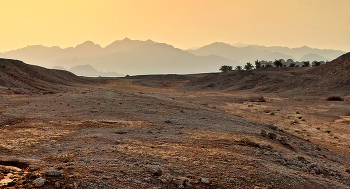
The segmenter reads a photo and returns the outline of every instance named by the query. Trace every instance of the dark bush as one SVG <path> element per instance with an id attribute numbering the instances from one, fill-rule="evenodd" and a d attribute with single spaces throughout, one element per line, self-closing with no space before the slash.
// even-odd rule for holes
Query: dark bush
<path id="1" fill-rule="evenodd" d="M 344 101 L 344 99 L 342 97 L 338 96 L 333 96 L 329 97 L 325 100 L 328 101 Z"/>

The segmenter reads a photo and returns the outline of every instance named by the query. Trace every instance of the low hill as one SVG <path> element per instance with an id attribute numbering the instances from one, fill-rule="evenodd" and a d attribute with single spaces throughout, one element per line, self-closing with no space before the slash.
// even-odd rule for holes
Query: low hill
<path id="1" fill-rule="evenodd" d="M 317 61 L 328 61 L 328 59 L 324 57 L 317 54 L 311 53 L 308 54 L 303 56 L 300 60 L 301 61 L 308 61 L 312 60 Z"/>
<path id="2" fill-rule="evenodd" d="M 0 89 L 3 93 L 4 90 L 12 91 L 16 93 L 53 93 L 67 89 L 67 87 L 79 84 L 84 84 L 93 82 L 90 80 L 85 78 L 79 77 L 67 71 L 62 70 L 48 69 L 38 66 L 30 65 L 18 60 L 6 59 L 0 59 Z"/>
<path id="3" fill-rule="evenodd" d="M 182 87 L 186 89 L 203 90 L 219 90 L 224 91 L 247 90 L 258 92 L 266 91 L 264 92 L 294 92 L 325 95 L 334 94 L 350 94 L 350 74 L 348 70 L 350 69 L 350 53 L 347 53 L 334 60 L 327 64 L 318 67 L 294 68 L 269 68 L 246 71 L 235 71 L 224 73 L 206 74 L 201 77 L 194 78 Z"/>
<path id="4" fill-rule="evenodd" d="M 69 71 L 79 76 L 99 77 L 118 77 L 123 76 L 125 75 L 115 72 L 105 72 L 99 71 L 94 68 L 90 65 L 86 64 L 87 65 L 78 65 L 73 67 L 69 69 Z"/>

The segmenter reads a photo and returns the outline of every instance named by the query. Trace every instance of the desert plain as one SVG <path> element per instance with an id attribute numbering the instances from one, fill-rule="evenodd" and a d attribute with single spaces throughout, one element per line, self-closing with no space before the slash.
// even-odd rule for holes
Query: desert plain
<path id="1" fill-rule="evenodd" d="M 347 54 L 325 65 L 309 68 L 270 68 L 245 71 L 233 71 L 225 73 L 210 73 L 186 75 L 157 75 L 131 76 L 116 78 L 89 78 L 79 77 L 64 71 L 47 69 L 29 65 L 19 61 L 0 59 L 0 187 L 7 188 L 221 188 L 350 188 L 350 84 L 349 79 L 350 55 Z"/>

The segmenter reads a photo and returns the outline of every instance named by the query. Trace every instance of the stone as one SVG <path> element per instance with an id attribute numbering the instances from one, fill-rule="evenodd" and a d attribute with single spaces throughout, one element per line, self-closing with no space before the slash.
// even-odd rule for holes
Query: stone
<path id="1" fill-rule="evenodd" d="M 42 187 L 45 183 L 46 181 L 47 180 L 41 177 L 40 177 L 38 178 L 33 181 L 33 185 L 36 187 Z"/>
<path id="2" fill-rule="evenodd" d="M 209 184 L 210 183 L 209 179 L 202 177 L 201 180 L 202 183 Z"/>
<path id="3" fill-rule="evenodd" d="M 279 140 L 281 144 L 287 144 L 287 140 L 286 137 L 281 137 Z"/>
<path id="4" fill-rule="evenodd" d="M 61 176 L 61 173 L 62 175 L 64 171 L 62 170 L 54 169 L 49 171 L 48 171 L 44 174 L 47 176 L 51 176 L 56 177 Z"/>
<path id="5" fill-rule="evenodd" d="M 58 181 L 56 182 L 55 183 L 55 188 L 60 188 L 61 186 L 61 185 Z"/>
<path id="6" fill-rule="evenodd" d="M 178 185 L 178 188 L 181 189 L 185 188 L 184 185 Z"/>
<path id="7" fill-rule="evenodd" d="M 157 165 L 147 165 L 147 168 L 149 172 L 156 176 L 161 176 L 163 173 L 163 168 L 162 170 L 161 166 Z"/>
<path id="8" fill-rule="evenodd" d="M 276 134 L 272 133 L 268 133 L 268 137 L 273 140 L 276 140 L 277 136 Z"/>

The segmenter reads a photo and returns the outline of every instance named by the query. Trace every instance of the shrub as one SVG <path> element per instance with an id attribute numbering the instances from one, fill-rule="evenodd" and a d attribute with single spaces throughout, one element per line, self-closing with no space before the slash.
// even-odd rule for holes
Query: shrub
<path id="1" fill-rule="evenodd" d="M 329 134 L 330 133 L 332 132 L 329 130 L 325 130 L 327 131 L 323 131 Z"/>
<path id="2" fill-rule="evenodd" d="M 247 70 L 250 70 L 254 68 L 254 66 L 249 62 L 243 67 Z"/>
<path id="3" fill-rule="evenodd" d="M 235 70 L 242 70 L 242 66 L 237 66 L 236 65 Z"/>
<path id="4" fill-rule="evenodd" d="M 320 130 L 320 127 L 315 128 L 318 130 Z"/>
<path id="5" fill-rule="evenodd" d="M 281 60 L 275 60 L 274 65 L 277 67 L 283 67 L 283 64 Z"/>
<path id="6" fill-rule="evenodd" d="M 274 112 L 271 112 L 270 115 L 275 115 Z"/>
<path id="7" fill-rule="evenodd" d="M 274 66 L 270 64 L 266 64 L 265 67 L 265 68 L 269 68 Z"/>
<path id="8" fill-rule="evenodd" d="M 270 113 L 270 110 L 264 110 L 265 113 Z"/>
<path id="9" fill-rule="evenodd" d="M 303 61 L 303 67 L 309 67 L 310 66 L 310 62 L 308 61 Z"/>
<path id="10" fill-rule="evenodd" d="M 344 101 L 344 99 L 342 97 L 338 96 L 333 96 L 329 97 L 325 100 L 328 101 Z"/>
<path id="11" fill-rule="evenodd" d="M 313 66 L 320 66 L 321 64 L 321 62 L 315 61 L 313 62 Z"/>
<path id="12" fill-rule="evenodd" d="M 299 134 L 301 133 L 301 131 L 297 130 L 294 131 Z"/>
<path id="13" fill-rule="evenodd" d="M 225 72 L 232 71 L 232 66 L 224 65 L 222 66 L 221 66 L 219 70 L 222 72 Z"/>
<path id="14" fill-rule="evenodd" d="M 255 64 L 256 69 L 262 68 L 261 67 L 261 62 L 257 60 L 256 59 Z"/>
<path id="15" fill-rule="evenodd" d="M 298 112 L 297 110 L 296 114 L 300 114 L 299 110 Z"/>
<path id="16" fill-rule="evenodd" d="M 299 116 L 298 119 L 302 119 L 302 116 Z"/>

